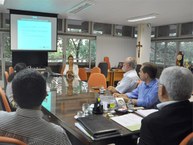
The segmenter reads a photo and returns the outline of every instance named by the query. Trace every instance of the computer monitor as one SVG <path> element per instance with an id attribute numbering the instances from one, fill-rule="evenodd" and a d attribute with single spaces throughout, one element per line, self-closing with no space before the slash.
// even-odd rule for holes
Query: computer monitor
<path id="1" fill-rule="evenodd" d="M 118 69 L 122 69 L 123 65 L 123 62 L 119 62 L 118 65 L 117 69 L 118 67 Z"/>
<path id="2" fill-rule="evenodd" d="M 47 92 L 47 96 L 46 97 L 42 103 L 42 106 L 50 112 L 54 114 L 55 114 L 56 107 L 55 109 L 56 105 L 56 91 L 49 91 L 51 92 Z"/>

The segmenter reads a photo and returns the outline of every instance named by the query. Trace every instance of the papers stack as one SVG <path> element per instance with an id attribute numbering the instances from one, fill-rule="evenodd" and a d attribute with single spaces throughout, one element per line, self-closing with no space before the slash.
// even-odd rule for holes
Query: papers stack
<path id="1" fill-rule="evenodd" d="M 152 113 L 157 112 L 155 111 L 159 111 L 156 109 L 149 109 L 145 110 L 138 110 L 134 113 L 136 113 L 142 116 L 143 117 L 145 117 Z"/>
<path id="2" fill-rule="evenodd" d="M 142 117 L 139 116 L 135 114 L 131 113 L 128 114 L 120 116 L 112 117 L 111 119 L 118 123 L 124 127 L 130 130 L 131 131 L 135 131 L 140 129 L 141 125 L 141 123 Z"/>

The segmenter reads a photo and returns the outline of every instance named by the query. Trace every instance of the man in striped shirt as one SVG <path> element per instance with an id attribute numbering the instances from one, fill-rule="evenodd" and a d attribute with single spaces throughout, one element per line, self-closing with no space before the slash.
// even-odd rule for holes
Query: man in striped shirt
<path id="1" fill-rule="evenodd" d="M 59 126 L 48 122 L 43 119 L 43 114 L 40 109 L 41 109 L 41 103 L 45 98 L 47 93 L 46 90 L 46 82 L 40 73 L 33 69 L 25 69 L 20 72 L 15 76 L 12 84 L 13 92 L 13 96 L 18 105 L 19 106 L 15 112 L 8 113 L 0 110 L 0 135 L 7 136 L 20 139 L 27 143 L 29 145 L 71 145 L 71 144 L 65 131 Z"/>

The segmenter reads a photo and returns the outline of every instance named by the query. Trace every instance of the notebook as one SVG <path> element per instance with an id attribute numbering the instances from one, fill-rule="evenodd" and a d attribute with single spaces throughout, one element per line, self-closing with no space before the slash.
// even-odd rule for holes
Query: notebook
<path id="1" fill-rule="evenodd" d="M 110 137 L 119 136 L 120 134 L 118 130 L 118 127 L 110 120 L 100 115 L 91 115 L 89 116 L 88 116 L 80 118 L 77 119 L 80 124 L 89 134 L 95 138 L 103 138 Z"/>

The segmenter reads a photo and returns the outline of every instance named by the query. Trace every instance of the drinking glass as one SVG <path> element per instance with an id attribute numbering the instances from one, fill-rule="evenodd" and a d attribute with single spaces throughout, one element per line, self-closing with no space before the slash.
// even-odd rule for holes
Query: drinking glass
<path id="1" fill-rule="evenodd" d="M 82 111 L 83 111 L 85 116 L 87 116 L 89 111 L 89 106 L 91 106 L 87 103 L 84 103 L 82 106 Z"/>

